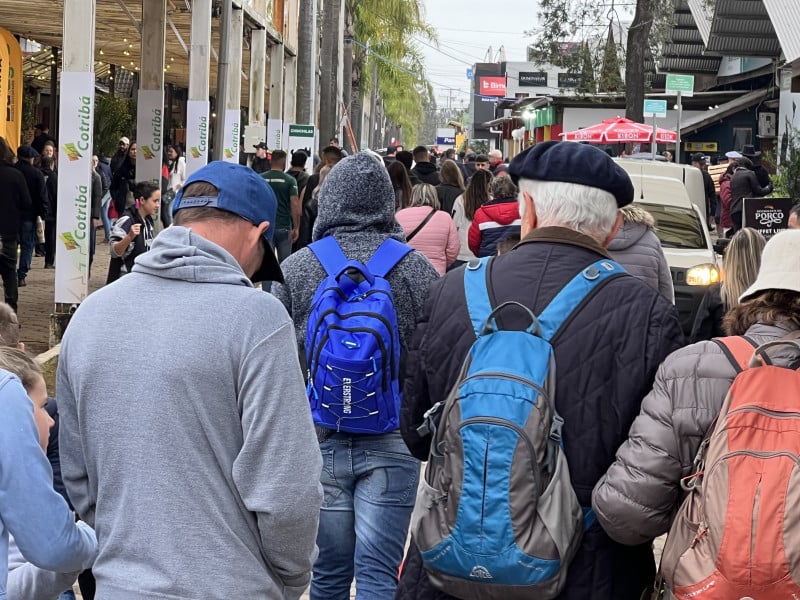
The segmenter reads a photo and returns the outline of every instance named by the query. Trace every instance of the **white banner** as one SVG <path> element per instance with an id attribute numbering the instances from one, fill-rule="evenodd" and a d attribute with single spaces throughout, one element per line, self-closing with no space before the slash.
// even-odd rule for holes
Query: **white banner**
<path id="1" fill-rule="evenodd" d="M 287 128 L 287 137 L 286 150 L 289 155 L 298 150 L 304 150 L 308 152 L 309 157 L 305 167 L 310 174 L 313 170 L 313 157 L 316 145 L 315 141 L 316 135 L 316 129 L 314 125 L 289 124 Z"/>
<path id="2" fill-rule="evenodd" d="M 204 166 L 208 163 L 209 135 L 209 102 L 200 100 L 188 100 L 187 105 L 186 144 L 186 157 L 187 177 Z"/>
<path id="3" fill-rule="evenodd" d="M 240 124 L 240 113 L 239 109 L 226 109 L 224 115 L 224 128 L 225 126 L 224 146 L 222 160 L 238 164 L 239 160 Z"/>
<path id="4" fill-rule="evenodd" d="M 163 156 L 162 142 L 163 138 L 163 90 L 139 90 L 137 104 L 137 138 L 136 181 L 157 181 L 160 186 L 162 172 Z"/>
<path id="5" fill-rule="evenodd" d="M 282 119 L 267 119 L 267 133 L 266 142 L 270 151 L 273 150 L 284 149 L 283 138 L 283 123 Z"/>
<path id="6" fill-rule="evenodd" d="M 81 303 L 88 293 L 88 276 L 91 206 L 91 172 L 92 168 L 95 74 L 91 72 L 65 72 L 61 73 L 60 105 L 58 138 L 60 142 L 61 158 L 59 162 L 58 195 L 55 286 L 55 303 Z"/>

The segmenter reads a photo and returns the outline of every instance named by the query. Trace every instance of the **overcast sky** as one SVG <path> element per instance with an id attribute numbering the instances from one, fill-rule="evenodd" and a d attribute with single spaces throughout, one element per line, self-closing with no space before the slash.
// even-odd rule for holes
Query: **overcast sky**
<path id="1" fill-rule="evenodd" d="M 498 50 L 503 45 L 507 61 L 526 61 L 526 47 L 528 40 L 523 34 L 523 30 L 532 28 L 536 24 L 537 0 L 459 0 L 453 1 L 433 0 L 423 0 L 426 20 L 438 33 L 439 49 L 434 49 L 422 43 L 417 44 L 425 51 L 425 63 L 429 82 L 433 85 L 437 106 L 448 107 L 448 96 L 452 95 L 452 106 L 459 106 L 461 101 L 468 105 L 469 82 L 466 77 L 466 69 L 476 62 L 494 62 L 498 60 Z M 493 56 L 490 61 L 485 61 L 487 50 L 491 45 Z"/>

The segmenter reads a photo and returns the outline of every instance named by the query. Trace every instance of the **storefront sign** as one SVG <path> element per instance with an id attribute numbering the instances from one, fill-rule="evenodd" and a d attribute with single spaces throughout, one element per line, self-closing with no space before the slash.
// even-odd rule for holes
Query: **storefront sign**
<path id="1" fill-rule="evenodd" d="M 579 76 L 575 74 L 564 72 L 560 72 L 558 75 L 558 88 L 574 88 L 578 86 Z"/>
<path id="2" fill-rule="evenodd" d="M 506 90 L 506 77 L 481 77 L 479 81 L 480 85 L 480 94 L 487 96 L 495 96 L 504 97 Z"/>
<path id="3" fill-rule="evenodd" d="M 224 161 L 238 164 L 239 160 L 240 121 L 240 109 L 226 109 L 224 112 L 224 145 L 221 159 Z"/>
<path id="4" fill-rule="evenodd" d="M 187 100 L 186 159 L 187 177 L 208 163 L 209 143 L 209 102 L 201 100 Z"/>
<path id="5" fill-rule="evenodd" d="M 20 44 L 11 32 L 5 29 L 0 29 L 0 43 L 6 46 L 8 53 L 7 86 L 7 93 L 1 97 L 6 99 L 5 118 L 5 131 L 4 136 L 11 148 L 16 148 L 21 144 L 22 112 L 23 90 L 24 86 L 23 75 L 23 59 Z"/>
<path id="6" fill-rule="evenodd" d="M 163 90 L 139 90 L 137 105 L 137 141 L 136 170 L 137 181 L 155 181 L 160 183 L 163 160 L 162 142 L 163 138 Z"/>
<path id="7" fill-rule="evenodd" d="M 788 229 L 788 225 L 791 208 L 796 200 L 791 198 L 743 198 L 743 226 L 753 228 L 759 231 L 765 238 L 769 238 L 781 231 Z"/>
<path id="8" fill-rule="evenodd" d="M 88 279 L 91 203 L 91 181 L 93 142 L 94 89 L 95 77 L 91 72 L 65 72 L 61 74 L 59 126 L 58 134 L 61 156 L 59 163 L 55 286 L 55 302 L 71 304 L 80 302 L 88 295 Z"/>
<path id="9" fill-rule="evenodd" d="M 304 168 L 310 173 L 313 168 L 313 156 L 315 146 L 316 130 L 313 125 L 290 124 L 288 127 L 287 142 L 287 146 L 286 150 L 290 155 L 297 150 L 306 150 L 309 157 Z"/>
<path id="10" fill-rule="evenodd" d="M 548 87 L 548 76 L 547 72 L 541 71 L 539 72 L 519 72 L 518 77 L 518 85 L 521 87 Z"/>

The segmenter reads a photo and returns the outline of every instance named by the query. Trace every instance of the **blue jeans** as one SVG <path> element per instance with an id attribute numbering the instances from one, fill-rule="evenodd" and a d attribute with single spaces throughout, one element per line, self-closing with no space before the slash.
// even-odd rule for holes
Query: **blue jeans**
<path id="1" fill-rule="evenodd" d="M 21 249 L 19 259 L 19 265 L 17 274 L 19 279 L 26 278 L 30 270 L 33 253 L 36 242 L 36 226 L 35 221 L 22 221 L 20 228 L 20 237 L 19 237 Z"/>
<path id="2" fill-rule="evenodd" d="M 274 233 L 273 242 L 276 249 L 279 263 L 281 262 L 290 255 L 292 246 L 291 235 L 292 231 L 289 229 L 276 229 Z"/>
<path id="3" fill-rule="evenodd" d="M 310 592 L 310 600 L 349 600 L 352 579 L 356 578 L 356 600 L 373 600 L 394 598 L 419 479 L 420 463 L 409 453 L 398 431 L 376 436 L 341 433 L 334 433 L 320 445 L 323 461 L 321 481 L 324 491 L 317 542 L 319 554 L 314 566 Z"/>
<path id="4" fill-rule="evenodd" d="M 58 597 L 58 600 L 75 600 L 76 598 L 74 593 L 71 589 L 61 593 Z"/>
<path id="5" fill-rule="evenodd" d="M 108 211 L 111 200 L 111 196 L 108 191 L 103 197 L 101 201 L 101 218 L 105 235 L 105 239 L 106 243 L 110 238 L 111 226 L 111 221 L 108 214 Z"/>

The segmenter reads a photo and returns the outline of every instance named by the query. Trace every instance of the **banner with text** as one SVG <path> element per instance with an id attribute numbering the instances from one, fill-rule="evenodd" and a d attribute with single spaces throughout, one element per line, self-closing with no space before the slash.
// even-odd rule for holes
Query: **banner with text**
<path id="1" fill-rule="evenodd" d="M 61 159 L 59 163 L 56 255 L 55 266 L 55 303 L 80 303 L 87 295 L 90 233 L 94 95 L 95 75 L 91 72 L 66 72 L 61 73 L 61 84 L 58 140 Z"/>
<path id="2" fill-rule="evenodd" d="M 283 123 L 282 119 L 267 119 L 267 133 L 266 142 L 270 151 L 274 150 L 283 149 Z"/>
<path id="3" fill-rule="evenodd" d="M 160 186 L 162 172 L 163 154 L 162 144 L 163 136 L 163 107 L 164 101 L 163 90 L 139 90 L 137 104 L 137 141 L 136 170 L 137 181 L 156 181 Z"/>
<path id="4" fill-rule="evenodd" d="M 239 160 L 240 120 L 240 111 L 237 109 L 226 109 L 224 115 L 224 147 L 222 155 L 222 160 L 229 162 L 238 164 Z"/>
<path id="5" fill-rule="evenodd" d="M 298 150 L 305 150 L 309 158 L 306 162 L 305 169 L 310 173 L 313 169 L 313 157 L 314 153 L 316 133 L 315 125 L 288 124 L 286 142 L 286 150 L 289 155 Z"/>
<path id="6" fill-rule="evenodd" d="M 788 229 L 790 212 L 795 200 L 791 198 L 743 198 L 743 227 L 755 228 L 767 239 L 784 230 Z"/>
<path id="7" fill-rule="evenodd" d="M 188 100 L 187 105 L 186 144 L 186 161 L 187 177 L 204 166 L 208 163 L 209 137 L 209 102 L 201 100 Z"/>

